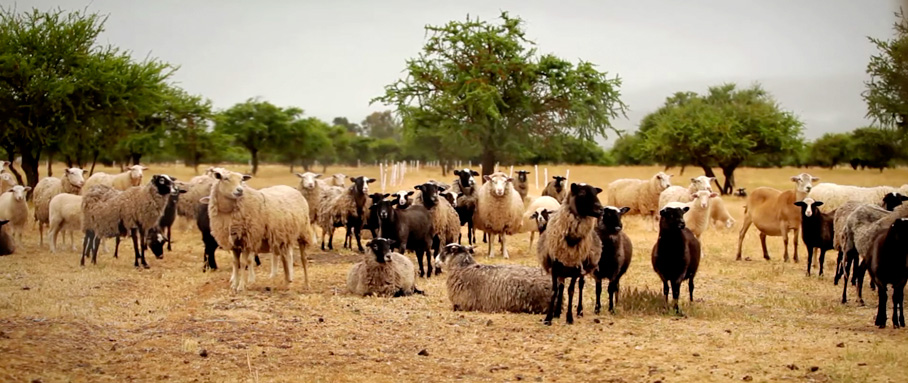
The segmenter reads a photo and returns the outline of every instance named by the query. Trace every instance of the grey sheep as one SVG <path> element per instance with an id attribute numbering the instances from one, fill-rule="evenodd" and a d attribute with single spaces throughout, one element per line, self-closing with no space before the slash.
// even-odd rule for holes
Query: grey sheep
<path id="1" fill-rule="evenodd" d="M 552 176 L 553 180 L 548 182 L 543 191 L 541 196 L 548 196 L 556 199 L 561 204 L 567 194 L 567 190 L 564 184 L 566 177 L 558 176 Z"/>
<path id="2" fill-rule="evenodd" d="M 390 250 L 391 242 L 383 238 L 376 238 L 367 243 L 368 250 L 364 256 L 363 261 L 354 265 L 348 273 L 347 284 L 348 291 L 352 294 L 362 296 L 389 296 L 398 297 L 411 295 L 415 293 L 424 294 L 415 287 L 415 275 L 416 271 L 412 262 L 406 257 Z"/>

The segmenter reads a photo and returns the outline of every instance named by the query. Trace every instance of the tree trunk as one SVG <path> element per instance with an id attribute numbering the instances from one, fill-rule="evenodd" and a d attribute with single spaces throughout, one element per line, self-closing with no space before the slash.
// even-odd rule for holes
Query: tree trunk
<path id="1" fill-rule="evenodd" d="M 294 173 L 294 161 L 291 161 L 290 164 L 290 172 L 291 174 Z"/>
<path id="2" fill-rule="evenodd" d="M 25 150 L 22 154 L 22 167 L 26 177 L 28 186 L 29 186 L 33 189 L 28 192 L 28 199 L 31 199 L 34 189 L 38 182 L 39 176 L 39 161 L 40 151 L 38 155 L 32 155 L 31 150 Z"/>
<path id="3" fill-rule="evenodd" d="M 442 162 L 442 175 L 443 177 L 447 177 L 448 170 L 449 166 L 449 162 L 446 160 Z"/>
<path id="4" fill-rule="evenodd" d="M 52 174 L 53 154 L 49 153 L 47 157 L 47 166 L 46 164 L 47 172 L 47 177 L 51 177 L 53 173 Z"/>
<path id="5" fill-rule="evenodd" d="M 491 175 L 494 171 L 495 164 L 497 161 L 495 150 L 487 149 L 482 153 L 481 162 L 482 169 L 481 176 Z"/>
<path id="6" fill-rule="evenodd" d="M 132 165 L 138 165 L 140 164 L 140 160 L 142 156 L 142 154 L 138 153 L 132 153 L 131 155 L 131 159 Z"/>
<path id="7" fill-rule="evenodd" d="M 67 168 L 71 168 L 75 167 L 74 164 L 74 162 L 71 156 L 67 155 L 64 156 L 64 161 Z"/>
<path id="8" fill-rule="evenodd" d="M 89 174 L 89 178 L 92 175 L 99 156 L 99 151 L 95 151 L 93 155 L 93 157 Z"/>
<path id="9" fill-rule="evenodd" d="M 725 177 L 725 184 L 721 194 L 727 195 L 732 193 L 734 189 L 735 185 L 734 171 L 736 168 L 736 166 L 731 166 L 727 167 L 723 167 L 723 174 Z"/>
<path id="10" fill-rule="evenodd" d="M 21 174 L 16 170 L 14 166 L 15 162 L 15 152 L 13 148 L 7 147 L 5 149 L 8 155 L 8 160 L 10 164 L 8 168 L 11 173 L 16 177 L 18 184 L 24 184 L 23 179 Z"/>
<path id="11" fill-rule="evenodd" d="M 701 167 L 704 171 L 705 176 L 710 177 L 712 177 L 714 182 L 715 182 L 717 188 L 720 192 L 724 191 L 721 189 L 723 189 L 711 167 L 703 165 L 701 165 Z M 726 193 L 721 193 L 724 194 Z"/>
<path id="12" fill-rule="evenodd" d="M 258 167 L 259 163 L 258 158 L 258 151 L 256 150 L 250 150 L 251 155 L 252 169 L 252 174 L 253 176 L 257 174 Z"/>

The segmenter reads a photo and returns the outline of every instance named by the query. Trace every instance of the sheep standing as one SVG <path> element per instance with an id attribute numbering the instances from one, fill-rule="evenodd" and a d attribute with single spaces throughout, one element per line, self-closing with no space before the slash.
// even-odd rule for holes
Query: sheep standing
<path id="1" fill-rule="evenodd" d="M 289 284 L 293 279 L 293 263 L 291 246 L 298 245 L 304 273 L 305 284 L 308 288 L 308 278 L 306 249 L 311 239 L 311 232 L 307 202 L 297 190 L 289 186 L 279 185 L 257 190 L 244 184 L 251 176 L 229 171 L 220 171 L 213 174 L 218 181 L 212 188 L 210 197 L 201 201 L 210 205 L 208 210 L 212 234 L 220 246 L 232 252 L 234 257 L 231 287 L 236 292 L 244 290 L 247 280 L 246 267 L 250 262 L 252 253 L 271 253 L 279 257 L 283 265 L 285 282 Z M 272 277 L 276 269 L 276 264 L 272 256 Z"/>
<path id="2" fill-rule="evenodd" d="M 630 208 L 628 214 L 638 214 L 651 221 L 653 230 L 656 229 L 658 222 L 657 211 L 659 211 L 659 201 L 661 193 L 668 188 L 672 186 L 670 180 L 671 176 L 660 171 L 648 180 L 634 179 L 622 179 L 616 180 L 609 184 L 607 188 L 607 201 L 609 206 L 626 206 Z"/>
<path id="3" fill-rule="evenodd" d="M 414 187 L 421 192 L 413 204 L 424 206 L 427 210 L 430 218 L 433 238 L 432 248 L 436 257 L 439 253 L 441 248 L 446 244 L 455 242 L 460 234 L 460 220 L 458 215 L 454 208 L 445 200 L 439 198 L 439 191 L 445 190 L 432 183 L 425 183 Z"/>
<path id="4" fill-rule="evenodd" d="M 14 253 L 16 249 L 12 238 L 7 232 L 6 225 L 10 222 L 7 220 L 0 220 L 0 256 L 9 255 Z"/>
<path id="5" fill-rule="evenodd" d="M 64 174 L 62 178 L 48 177 L 41 179 L 35 187 L 33 195 L 34 209 L 34 217 L 39 229 L 39 246 L 43 245 L 43 240 L 45 225 L 49 224 L 49 205 L 52 199 L 57 195 L 62 193 L 75 194 L 80 194 L 82 188 L 85 182 L 83 169 L 77 168 L 69 168 L 64 170 Z"/>
<path id="6" fill-rule="evenodd" d="M 415 192 L 411 190 L 412 191 L 401 190 L 390 195 L 397 201 L 397 209 L 407 209 L 412 203 L 411 196 L 413 196 Z"/>
<path id="7" fill-rule="evenodd" d="M 178 182 L 176 184 L 175 192 L 170 194 L 161 217 L 158 222 L 157 227 L 161 235 L 161 238 L 166 239 L 167 251 L 172 251 L 171 245 L 172 233 L 172 227 L 175 221 L 176 215 L 176 208 L 182 195 L 188 192 L 186 184 Z M 161 258 L 161 253 L 155 252 L 156 257 Z M 150 239 L 157 241 L 158 236 L 155 236 Z"/>
<path id="8" fill-rule="evenodd" d="M 462 170 L 455 170 L 454 173 L 458 178 L 453 181 L 451 191 L 457 195 L 455 206 L 457 212 L 460 219 L 460 226 L 467 225 L 468 242 L 469 246 L 476 242 L 474 218 L 477 206 L 479 189 L 477 189 L 474 176 L 479 176 L 479 172 L 466 168 Z M 458 244 L 462 240 L 458 235 Z"/>
<path id="9" fill-rule="evenodd" d="M 362 224 L 363 208 L 366 202 L 368 193 L 368 184 L 376 181 L 367 177 L 356 177 L 353 184 L 349 188 L 340 190 L 331 188 L 327 189 L 324 198 L 318 207 L 317 217 L 318 223 L 322 230 L 322 250 L 325 250 L 325 235 L 328 234 L 328 248 L 333 250 L 333 239 L 335 227 L 346 227 L 348 231 L 355 230 L 359 252 L 364 251 L 360 242 L 360 231 Z"/>
<path id="10" fill-rule="evenodd" d="M 22 242 L 22 235 L 25 230 L 28 219 L 28 205 L 26 201 L 27 193 L 33 189 L 30 187 L 17 185 L 0 194 L 0 219 L 10 221 L 7 227 L 11 234 L 20 245 Z"/>
<path id="11" fill-rule="evenodd" d="M 528 179 L 527 175 L 531 172 L 524 170 L 517 170 L 517 178 L 514 183 L 514 187 L 525 203 L 527 202 L 528 186 Z"/>
<path id="12" fill-rule="evenodd" d="M 710 201 L 718 197 L 717 193 L 704 190 L 700 190 L 690 195 L 690 202 L 685 203 L 675 202 L 668 203 L 665 207 L 681 208 L 685 207 L 689 208 L 684 215 L 684 219 L 686 226 L 695 236 L 699 240 L 703 233 L 709 228 L 710 222 Z"/>
<path id="13" fill-rule="evenodd" d="M 309 206 L 310 223 L 313 230 L 313 238 L 317 238 L 317 234 L 315 230 L 317 226 L 317 217 L 318 207 L 324 198 L 327 185 L 325 181 L 320 180 L 321 174 L 309 172 L 295 174 L 300 178 L 300 182 L 297 188 L 306 200 Z"/>
<path id="14" fill-rule="evenodd" d="M 196 220 L 198 216 L 200 201 L 203 197 L 210 196 L 211 188 L 217 181 L 214 177 L 214 172 L 223 171 L 226 169 L 213 167 L 206 170 L 205 174 L 194 177 L 180 189 L 185 189 L 188 191 L 177 201 L 176 210 L 178 215 L 191 220 Z"/>
<path id="15" fill-rule="evenodd" d="M 218 242 L 211 233 L 211 228 L 210 219 L 208 213 L 209 205 L 206 203 L 199 203 L 197 207 L 196 220 L 197 228 L 201 233 L 204 246 L 203 261 L 203 272 L 209 270 L 217 270 L 217 265 L 215 255 L 216 250 L 218 247 Z"/>
<path id="16" fill-rule="evenodd" d="M 818 181 L 819 177 L 814 177 L 806 173 L 802 173 L 789 179 L 796 184 L 796 189 L 781 191 L 773 188 L 765 187 L 756 188 L 748 195 L 745 205 L 745 216 L 739 236 L 736 260 L 742 260 L 742 244 L 751 223 L 759 230 L 764 259 L 770 260 L 765 241 L 767 236 L 782 236 L 784 245 L 784 261 L 789 261 L 788 244 L 788 231 L 794 231 L 794 261 L 798 263 L 798 239 L 801 221 L 800 209 L 794 205 L 794 202 L 803 200 L 812 188 L 812 183 Z"/>
<path id="17" fill-rule="evenodd" d="M 820 211 L 819 207 L 825 203 L 821 201 L 814 201 L 812 198 L 808 197 L 802 201 L 794 202 L 801 210 L 801 227 L 802 239 L 808 252 L 807 275 L 811 275 L 811 268 L 813 261 L 814 249 L 819 249 L 819 275 L 823 276 L 823 269 L 825 261 L 825 252 L 829 250 L 833 249 L 834 225 L 835 212 L 824 213 Z"/>
<path id="18" fill-rule="evenodd" d="M 895 192 L 899 192 L 897 188 L 888 186 L 866 187 L 862 187 L 847 185 L 840 185 L 832 183 L 819 183 L 809 191 L 808 196 L 816 201 L 823 201 L 824 203 L 820 210 L 822 212 L 827 212 L 835 210 L 848 201 L 854 201 L 873 204 L 879 204 L 886 194 Z"/>
<path id="19" fill-rule="evenodd" d="M 532 248 L 535 235 L 539 230 L 537 219 L 539 213 L 543 210 L 554 211 L 558 209 L 561 205 L 558 201 L 551 197 L 543 196 L 532 201 L 527 207 L 523 215 L 520 232 L 529 232 L 530 236 L 529 247 Z"/>
<path id="20" fill-rule="evenodd" d="M 595 313 L 599 314 L 601 310 L 602 279 L 609 279 L 608 292 L 609 304 L 608 311 L 614 313 L 614 305 L 617 301 L 620 288 L 620 279 L 628 269 L 633 253 L 633 245 L 628 235 L 623 230 L 621 218 L 630 208 L 625 207 L 619 208 L 610 206 L 606 206 L 597 225 L 596 232 L 602 243 L 602 249 L 597 268 L 593 273 L 596 283 L 596 298 Z"/>
<path id="21" fill-rule="evenodd" d="M 494 235 L 498 234 L 503 258 L 508 259 L 509 255 L 506 245 L 506 235 L 512 235 L 518 232 L 521 228 L 524 206 L 522 199 L 513 187 L 513 179 L 501 172 L 497 172 L 490 175 L 484 176 L 485 182 L 478 191 L 478 198 L 474 218 L 474 222 L 477 228 L 489 234 L 489 258 L 495 257 L 493 241 Z"/>
<path id="22" fill-rule="evenodd" d="M 548 196 L 556 199 L 557 201 L 562 202 L 567 194 L 567 190 L 564 184 L 566 177 L 558 176 L 552 176 L 553 180 L 548 182 L 543 191 L 541 196 Z"/>
<path id="23" fill-rule="evenodd" d="M 550 294 L 550 280 L 538 268 L 514 265 L 487 265 L 477 264 L 473 256 L 473 247 L 453 243 L 445 246 L 444 250 L 435 260 L 436 266 L 445 268 L 448 275 L 446 283 L 448 297 L 455 311 L 507 312 L 539 314 L 545 312 Z"/>
<path id="24" fill-rule="evenodd" d="M 333 175 L 326 181 L 326 185 L 329 186 L 344 188 L 346 187 L 346 182 L 347 176 L 340 173 L 338 173 Z"/>
<path id="25" fill-rule="evenodd" d="M 398 297 L 411 295 L 415 293 L 424 294 L 415 287 L 415 269 L 411 261 L 401 254 L 392 252 L 389 240 L 382 238 L 376 238 L 367 243 L 369 250 L 362 261 L 354 265 L 348 273 L 347 282 L 348 291 L 352 294 L 360 296 L 389 296 Z"/>
<path id="26" fill-rule="evenodd" d="M 424 206 L 416 205 L 406 209 L 395 209 L 394 205 L 399 205 L 399 199 L 381 201 L 376 209 L 379 215 L 380 236 L 394 241 L 393 247 L 399 248 L 401 253 L 405 254 L 408 250 L 414 252 L 419 266 L 419 277 L 432 275 L 432 263 L 428 254 L 433 243 L 433 233 L 432 222 L 428 211 Z M 424 272 L 423 260 L 425 256 L 427 269 Z"/>
<path id="27" fill-rule="evenodd" d="M 550 216 L 545 231 L 541 233 L 537 246 L 537 254 L 543 269 L 552 276 L 552 293 L 549 308 L 544 323 L 550 326 L 553 316 L 560 316 L 560 310 L 556 311 L 556 307 L 562 307 L 565 278 L 571 278 L 571 283 L 568 289 L 568 309 L 565 323 L 573 324 L 572 305 L 574 287 L 578 278 L 590 273 L 597 268 L 601 254 L 602 244 L 595 230 L 598 218 L 602 213 L 602 206 L 597 196 L 602 190 L 586 184 L 578 184 L 574 183 L 559 209 Z M 577 314 L 582 317 L 582 295 L 583 283 L 581 282 L 579 292 Z"/>
<path id="28" fill-rule="evenodd" d="M 893 328 L 905 327 L 904 310 L 904 291 L 908 277 L 908 218 L 898 218 L 886 228 L 878 230 L 873 234 L 872 240 L 865 259 L 871 280 L 876 285 L 878 293 L 878 308 L 875 323 L 880 328 L 885 328 L 886 322 L 887 285 L 892 285 L 893 289 L 892 301 L 893 307 L 893 314 L 892 318 Z"/>
<path id="29" fill-rule="evenodd" d="M 680 285 L 684 280 L 688 280 L 689 298 L 693 303 L 694 279 L 700 262 L 700 243 L 694 234 L 686 228 L 684 214 L 690 209 L 687 207 L 679 208 L 667 206 L 660 211 L 660 227 L 658 239 L 652 250 L 652 262 L 654 270 L 660 277 L 663 283 L 663 292 L 667 304 L 670 287 L 673 297 L 673 306 L 676 313 L 681 314 L 679 305 Z"/>
<path id="30" fill-rule="evenodd" d="M 73 236 L 76 231 L 80 231 L 82 227 L 82 220 L 83 214 L 81 208 L 83 196 L 65 193 L 60 193 L 51 200 L 49 210 L 50 211 L 49 228 L 50 251 L 55 254 L 56 248 L 57 237 L 60 231 L 64 231 L 64 244 L 67 231 L 70 236 L 70 243 L 74 252 L 76 248 Z"/>
<path id="31" fill-rule="evenodd" d="M 856 285 L 858 294 L 858 302 L 863 305 L 862 289 L 863 283 L 863 270 L 860 263 L 861 255 L 858 248 L 856 238 L 859 232 L 874 233 L 871 227 L 892 213 L 876 205 L 857 202 L 848 202 L 836 210 L 834 221 L 834 235 L 833 246 L 840 253 L 837 262 L 836 283 L 841 275 L 845 276 L 842 299 L 842 303 L 847 303 L 847 288 L 849 277 L 849 269 L 853 267 L 851 275 L 851 282 Z"/>
<path id="32" fill-rule="evenodd" d="M 102 172 L 95 173 L 86 180 L 82 189 L 83 195 L 94 185 L 105 185 L 110 186 L 118 190 L 123 191 L 131 187 L 142 185 L 143 171 L 149 168 L 139 165 L 133 165 L 123 172 L 118 174 L 113 175 Z"/>
<path id="33" fill-rule="evenodd" d="M 669 202 L 677 202 L 686 203 L 691 201 L 691 195 L 701 190 L 712 191 L 710 184 L 715 178 L 713 177 L 700 176 L 691 178 L 691 184 L 686 188 L 679 186 L 671 186 L 660 192 L 658 209 L 662 210 Z"/>

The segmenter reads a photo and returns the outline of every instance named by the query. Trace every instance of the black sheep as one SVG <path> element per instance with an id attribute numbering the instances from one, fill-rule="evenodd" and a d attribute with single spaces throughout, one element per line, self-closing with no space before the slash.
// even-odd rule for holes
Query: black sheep
<path id="1" fill-rule="evenodd" d="M 885 195 L 882 201 L 882 207 L 889 211 L 893 211 L 897 207 L 901 205 L 904 201 L 908 201 L 908 196 L 905 196 L 897 192 L 893 192 Z"/>
<path id="2" fill-rule="evenodd" d="M 663 284 L 663 292 L 667 304 L 669 289 L 671 287 L 673 298 L 673 306 L 676 313 L 682 314 L 678 303 L 681 284 L 684 280 L 688 280 L 690 300 L 693 303 L 694 280 L 699 264 L 701 253 L 699 240 L 695 236 L 685 225 L 684 215 L 690 207 L 677 208 L 667 207 L 660 210 L 660 227 L 658 239 L 652 250 L 652 262 L 654 270 L 661 277 Z"/>
<path id="3" fill-rule="evenodd" d="M 381 237 L 394 241 L 394 247 L 400 249 L 400 253 L 404 254 L 408 250 L 413 251 L 416 255 L 419 267 L 419 276 L 432 276 L 432 263 L 429 257 L 429 250 L 432 244 L 433 237 L 431 223 L 428 210 L 422 205 L 413 205 L 403 211 L 393 207 L 400 202 L 395 199 L 390 201 L 386 200 L 379 202 L 378 213 L 380 224 Z M 424 257 L 426 261 L 426 269 L 424 270 L 423 261 Z"/>
<path id="4" fill-rule="evenodd" d="M 620 279 L 628 269 L 633 252 L 632 242 L 623 229 L 621 217 L 631 209 L 627 207 L 618 208 L 609 206 L 604 208 L 603 212 L 596 229 L 598 235 L 602 243 L 602 248 L 597 270 L 592 273 L 596 281 L 596 300 L 595 313 L 599 315 L 601 308 L 600 300 L 602 288 L 602 279 L 608 279 L 609 311 L 614 313 L 614 304 L 617 300 L 620 286 Z"/>
<path id="5" fill-rule="evenodd" d="M 886 328 L 886 307 L 888 291 L 886 286 L 891 284 L 893 288 L 892 302 L 893 306 L 893 315 L 892 320 L 894 328 L 905 327 L 904 311 L 903 307 L 904 299 L 904 289 L 908 280 L 908 218 L 899 218 L 888 228 L 877 231 L 872 244 L 864 261 L 867 265 L 871 280 L 876 286 L 879 298 L 875 324 L 881 328 Z"/>
<path id="6" fill-rule="evenodd" d="M 833 244 L 834 238 L 834 226 L 835 210 L 827 213 L 822 213 L 818 208 L 824 204 L 822 201 L 816 201 L 809 197 L 803 200 L 793 203 L 801 208 L 801 232 L 803 241 L 807 249 L 808 260 L 807 265 L 807 275 L 811 275 L 811 269 L 813 261 L 814 249 L 819 249 L 819 276 L 823 275 L 825 256 L 825 252 L 834 248 Z"/>
<path id="7" fill-rule="evenodd" d="M 185 194 L 188 190 L 180 188 L 178 184 L 176 189 L 178 193 L 171 193 L 158 224 L 158 231 L 166 241 L 158 239 L 158 236 L 150 236 L 149 244 L 162 249 L 158 252 L 152 251 L 158 259 L 163 258 L 163 243 L 166 242 L 167 247 L 167 251 L 172 251 L 171 246 L 171 238 L 172 227 L 175 221 L 176 215 L 176 206 L 179 200 L 180 194 Z"/>

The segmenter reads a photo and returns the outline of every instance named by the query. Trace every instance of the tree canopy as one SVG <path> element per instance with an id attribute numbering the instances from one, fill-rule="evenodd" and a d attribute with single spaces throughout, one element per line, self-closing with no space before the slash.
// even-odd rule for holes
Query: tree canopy
<path id="1" fill-rule="evenodd" d="M 869 37 L 870 42 L 876 46 L 879 52 L 871 57 L 866 70 L 871 79 L 865 83 L 866 88 L 862 95 L 868 107 L 867 116 L 884 126 L 889 127 L 895 126 L 904 132 L 908 127 L 908 20 L 900 10 L 895 15 L 898 20 L 894 23 L 895 38 L 887 40 Z"/>

